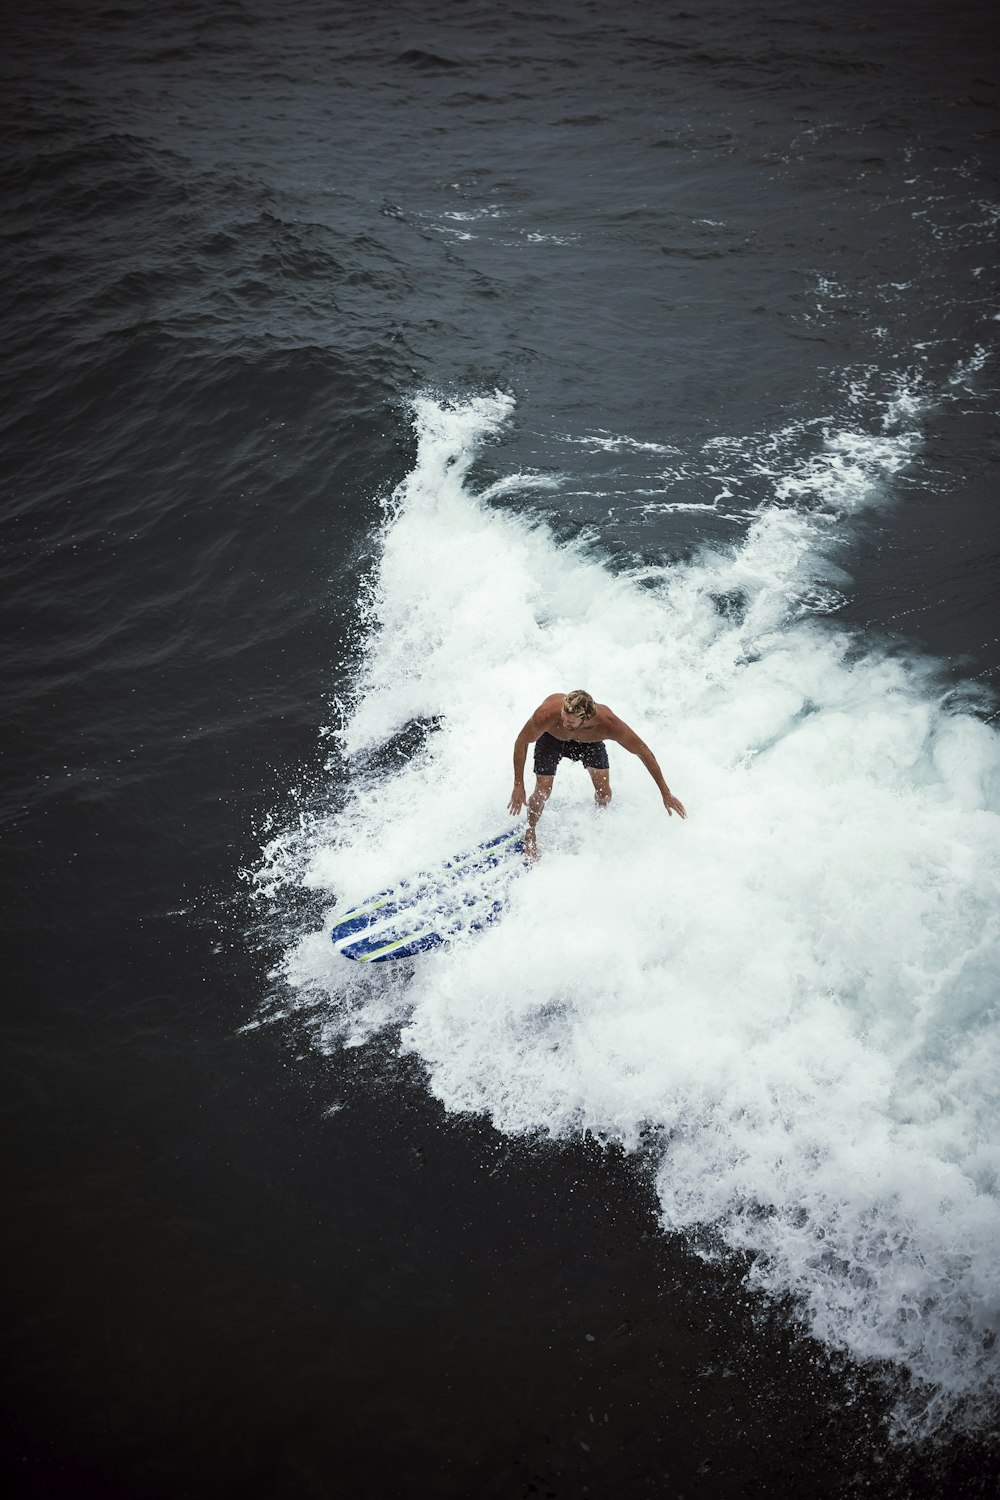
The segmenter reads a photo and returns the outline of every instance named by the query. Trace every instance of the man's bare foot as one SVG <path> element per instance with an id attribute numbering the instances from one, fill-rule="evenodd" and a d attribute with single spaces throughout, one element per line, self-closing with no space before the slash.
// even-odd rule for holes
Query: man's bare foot
<path id="1" fill-rule="evenodd" d="M 525 858 L 532 863 L 536 862 L 540 856 L 538 851 L 535 831 L 532 829 L 526 829 L 523 844 Z"/>

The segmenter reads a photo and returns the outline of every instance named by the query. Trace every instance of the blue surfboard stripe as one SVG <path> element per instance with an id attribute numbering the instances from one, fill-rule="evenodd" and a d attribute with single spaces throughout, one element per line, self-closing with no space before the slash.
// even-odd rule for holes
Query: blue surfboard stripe
<path id="1" fill-rule="evenodd" d="M 461 910 L 455 908 L 426 913 L 404 914 L 398 922 L 379 927 L 377 931 L 369 930 L 345 943 L 338 943 L 339 951 L 349 958 L 373 960 L 377 957 L 402 957 L 411 952 L 434 946 L 461 931 L 477 932 L 485 929 L 504 909 L 505 901 L 488 895 L 478 902 L 464 900 L 465 907 L 479 905 L 480 909 L 469 921 Z"/>

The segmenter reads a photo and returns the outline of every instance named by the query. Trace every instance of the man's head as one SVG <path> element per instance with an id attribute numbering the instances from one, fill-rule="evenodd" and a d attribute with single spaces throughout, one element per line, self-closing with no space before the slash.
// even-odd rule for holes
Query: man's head
<path id="1" fill-rule="evenodd" d="M 561 720 L 565 728 L 580 728 L 596 715 L 596 705 L 591 695 L 584 690 L 579 689 L 570 692 L 564 697 L 561 710 Z"/>

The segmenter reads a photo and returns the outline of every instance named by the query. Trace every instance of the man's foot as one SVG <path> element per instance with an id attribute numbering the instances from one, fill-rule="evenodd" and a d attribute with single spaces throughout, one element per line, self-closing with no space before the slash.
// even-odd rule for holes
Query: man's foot
<path id="1" fill-rule="evenodd" d="M 540 856 L 538 851 L 535 830 L 526 828 L 523 844 L 525 858 L 528 862 L 533 863 L 537 861 Z"/>

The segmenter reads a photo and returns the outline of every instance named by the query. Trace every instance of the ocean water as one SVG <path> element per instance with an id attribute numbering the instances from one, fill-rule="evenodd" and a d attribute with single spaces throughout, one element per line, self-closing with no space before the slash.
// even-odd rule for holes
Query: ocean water
<path id="1" fill-rule="evenodd" d="M 664 1496 L 994 1494 L 998 1477 L 1000 844 L 997 591 L 997 34 L 989 6 L 652 6 L 561 0 L 544 8 L 179 1 L 162 7 L 64 5 L 12 18 L 3 69 L 5 298 L 3 552 L 7 966 L 4 1099 L 9 1121 L 7 1472 L 24 1495 Z M 328 930 L 347 904 L 507 827 L 513 736 L 544 695 L 582 685 L 649 741 L 689 818 L 668 818 L 642 765 L 612 746 L 612 808 L 596 812 L 586 776 L 564 765 L 540 826 L 541 861 L 511 884 L 502 921 L 408 964 L 355 967 L 333 952 Z"/>

